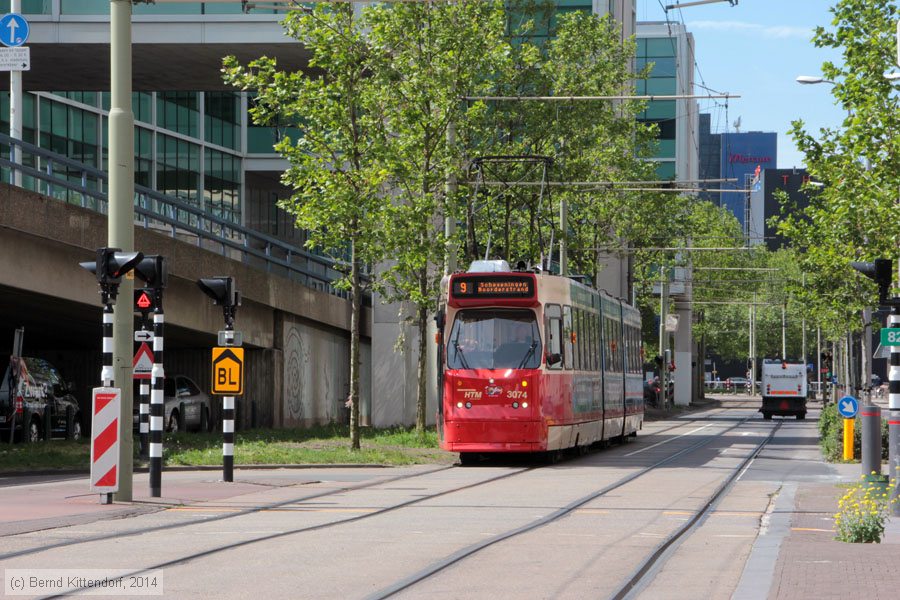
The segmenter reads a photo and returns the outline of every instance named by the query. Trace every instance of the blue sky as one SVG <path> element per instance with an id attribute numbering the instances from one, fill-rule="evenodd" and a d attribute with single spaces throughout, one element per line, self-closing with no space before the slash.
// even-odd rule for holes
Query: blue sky
<path id="1" fill-rule="evenodd" d="M 740 116 L 742 131 L 774 131 L 778 133 L 778 168 L 803 166 L 803 158 L 787 133 L 792 120 L 802 118 L 811 130 L 839 125 L 844 111 L 836 106 L 827 84 L 801 85 L 794 81 L 798 75 L 819 75 L 822 62 L 829 60 L 840 62 L 840 53 L 815 48 L 811 42 L 813 28 L 819 25 L 829 28 L 833 15 L 828 11 L 836 0 L 740 0 L 736 7 L 725 2 L 668 11 L 669 20 L 685 23 L 695 39 L 697 65 L 704 84 L 715 90 L 743 96 L 729 101 L 727 111 L 721 101 L 701 100 L 701 112 L 711 112 L 713 130 L 721 132 L 727 126 L 729 131 L 734 131 L 733 122 Z M 637 0 L 638 21 L 666 21 L 666 14 L 661 5 L 672 4 L 676 0 Z M 695 83 L 702 82 L 695 69 Z"/>

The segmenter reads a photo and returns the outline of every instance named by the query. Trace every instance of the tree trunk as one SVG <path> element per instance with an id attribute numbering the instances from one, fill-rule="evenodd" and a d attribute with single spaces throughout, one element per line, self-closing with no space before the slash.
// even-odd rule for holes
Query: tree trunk
<path id="1" fill-rule="evenodd" d="M 416 428 L 417 433 L 420 437 L 424 436 L 426 424 L 427 376 L 427 312 L 426 307 L 420 305 L 417 309 L 417 320 L 419 337 L 418 352 L 417 375 L 417 395 Z"/>
<path id="2" fill-rule="evenodd" d="M 360 409 L 359 386 L 360 352 L 359 348 L 360 340 L 361 303 L 360 282 L 360 269 L 357 256 L 355 240 L 351 240 L 351 331 L 350 354 L 350 394 L 351 406 L 350 427 L 351 449 L 360 450 L 360 436 L 359 425 Z"/>

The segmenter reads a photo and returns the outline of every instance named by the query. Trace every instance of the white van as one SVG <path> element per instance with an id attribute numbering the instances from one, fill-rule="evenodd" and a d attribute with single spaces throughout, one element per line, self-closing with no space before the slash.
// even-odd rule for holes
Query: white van
<path id="1" fill-rule="evenodd" d="M 761 384 L 762 406 L 760 410 L 766 420 L 772 419 L 772 415 L 795 416 L 799 420 L 804 419 L 806 414 L 807 386 L 807 372 L 806 365 L 801 362 L 779 359 L 767 359 L 762 362 Z"/>

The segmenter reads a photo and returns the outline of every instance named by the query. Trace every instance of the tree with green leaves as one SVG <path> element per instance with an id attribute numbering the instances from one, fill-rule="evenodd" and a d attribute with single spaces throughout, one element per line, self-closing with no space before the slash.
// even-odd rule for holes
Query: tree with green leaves
<path id="1" fill-rule="evenodd" d="M 350 355 L 351 448 L 359 449 L 359 402 L 361 295 L 365 284 L 362 269 L 385 259 L 385 222 L 390 210 L 389 177 L 383 158 L 385 154 L 384 107 L 379 82 L 371 76 L 372 54 L 361 23 L 352 3 L 317 4 L 312 8 L 290 12 L 284 22 L 287 34 L 301 42 L 310 53 L 309 70 L 294 72 L 279 71 L 275 59 L 263 57 L 242 66 L 234 56 L 224 59 L 224 81 L 242 90 L 256 90 L 257 96 L 250 113 L 257 124 L 265 125 L 276 121 L 298 123 L 302 132 L 296 141 L 286 136 L 274 148 L 291 163 L 281 180 L 293 189 L 293 196 L 279 205 L 295 216 L 297 225 L 309 231 L 308 245 L 330 254 L 346 267 L 343 282 L 349 289 L 352 304 Z"/>
<path id="2" fill-rule="evenodd" d="M 813 194 L 808 209 L 787 213 L 780 219 L 779 230 L 799 251 L 797 256 L 807 279 L 802 298 L 813 308 L 813 315 L 831 340 L 861 328 L 860 309 L 875 302 L 875 287 L 851 269 L 849 261 L 895 258 L 900 237 L 900 207 L 896 202 L 900 171 L 900 99 L 895 84 L 883 77 L 885 72 L 895 69 L 896 53 L 895 23 L 899 14 L 895 3 L 885 0 L 840 0 L 830 9 L 834 17 L 829 27 L 817 27 L 812 42 L 818 47 L 840 50 L 841 62 L 825 61 L 822 66 L 823 77 L 835 83 L 831 91 L 837 103 L 848 112 L 840 127 L 826 128 L 814 133 L 807 130 L 802 120 L 794 121 L 791 133 L 804 156 L 811 178 L 820 188 Z"/>
<path id="3" fill-rule="evenodd" d="M 447 243 L 439 216 L 456 217 L 457 198 L 446 194 L 446 181 L 459 170 L 463 151 L 447 132 L 452 128 L 464 128 L 471 115 L 480 111 L 479 106 L 465 106 L 459 98 L 487 91 L 506 54 L 501 3 L 478 0 L 451 2 L 375 5 L 364 11 L 373 59 L 370 74 L 381 95 L 379 102 L 384 108 L 385 148 L 384 165 L 388 169 L 393 201 L 385 227 L 391 261 L 383 276 L 386 299 L 410 302 L 414 307 L 413 322 L 418 333 L 417 401 L 416 430 L 424 434 L 427 384 L 427 320 L 435 308 Z"/>
<path id="4" fill-rule="evenodd" d="M 616 191 L 612 182 L 655 179 L 653 164 L 642 159 L 651 151 L 653 130 L 635 121 L 643 103 L 608 99 L 586 101 L 493 101 L 482 116 L 490 126 L 473 129 L 468 139 L 471 156 L 504 156 L 484 178 L 510 183 L 507 187 L 485 187 L 470 195 L 467 208 L 466 260 L 480 258 L 486 253 L 514 262 L 520 259 L 537 264 L 539 258 L 551 259 L 551 244 L 565 235 L 572 271 L 596 277 L 601 256 L 652 229 L 654 233 L 665 231 L 661 195 Z M 629 69 L 636 48 L 633 41 L 622 42 L 620 25 L 610 17 L 575 11 L 550 18 L 546 3 L 521 2 L 508 12 L 511 41 L 509 62 L 496 83 L 494 96 L 619 96 L 633 93 L 634 74 Z M 557 182 L 611 182 L 591 187 L 564 186 L 541 189 L 540 184 L 549 180 Z M 557 214 L 561 200 L 568 206 L 568 228 L 561 231 Z M 523 157 L 519 162 L 504 159 L 510 157 Z M 542 170 L 549 163 L 549 174 Z"/>

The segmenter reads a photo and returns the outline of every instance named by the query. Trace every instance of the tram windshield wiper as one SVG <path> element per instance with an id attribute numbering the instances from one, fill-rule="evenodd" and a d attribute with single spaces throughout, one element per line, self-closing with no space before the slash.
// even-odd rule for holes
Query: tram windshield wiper
<path id="1" fill-rule="evenodd" d="M 470 369 L 469 365 L 468 365 L 464 355 L 464 351 L 459 344 L 457 339 L 453 341 L 454 348 L 456 351 L 457 358 L 459 359 L 460 363 L 464 369 Z"/>
<path id="2" fill-rule="evenodd" d="M 537 345 L 537 341 L 533 341 L 523 359 L 517 368 L 520 369 L 524 368 L 530 359 L 534 356 Z"/>

